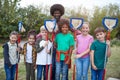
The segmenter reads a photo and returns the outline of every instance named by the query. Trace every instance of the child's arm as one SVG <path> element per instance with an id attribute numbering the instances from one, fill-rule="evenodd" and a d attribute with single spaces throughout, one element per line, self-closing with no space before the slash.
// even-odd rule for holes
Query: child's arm
<path id="1" fill-rule="evenodd" d="M 91 50 L 90 53 L 90 59 L 92 67 L 94 70 L 97 70 L 97 68 L 94 63 L 94 50 Z"/>
<path id="2" fill-rule="evenodd" d="M 89 46 L 87 50 L 80 54 L 78 54 L 74 57 L 79 58 L 89 53 L 90 52 L 90 48 L 91 44 L 89 44 Z"/>
<path id="3" fill-rule="evenodd" d="M 108 39 L 106 42 L 108 47 L 107 50 L 107 57 L 110 57 L 111 56 L 111 52 L 110 41 Z"/>
<path id="4" fill-rule="evenodd" d="M 44 49 L 48 43 L 47 41 L 43 46 L 42 45 L 41 48 L 39 44 L 42 39 L 37 39 L 36 43 L 35 44 L 37 53 L 38 53 Z"/>
<path id="5" fill-rule="evenodd" d="M 45 52 L 50 53 L 50 49 L 51 49 L 53 45 L 51 41 L 48 41 L 47 51 Z"/>
<path id="6" fill-rule="evenodd" d="M 20 54 L 25 54 L 26 50 L 27 43 L 26 42 L 23 46 L 22 50 L 21 50 Z"/>
<path id="7" fill-rule="evenodd" d="M 55 41 L 53 44 L 56 49 L 57 47 L 57 45 Z"/>
<path id="8" fill-rule="evenodd" d="M 10 68 L 12 64 L 11 63 L 9 59 L 9 49 L 8 51 L 9 48 L 7 44 L 7 43 L 3 45 L 3 54 L 5 62 Z"/>
<path id="9" fill-rule="evenodd" d="M 37 66 L 36 65 L 37 54 L 36 47 L 34 49 L 35 57 L 35 61 L 34 68 L 35 70 Z"/>
<path id="10" fill-rule="evenodd" d="M 66 64 L 69 64 L 70 62 L 71 57 L 72 53 L 73 47 L 72 45 L 69 50 L 69 57 L 67 61 L 66 60 Z"/>
<path id="11" fill-rule="evenodd" d="M 22 50 L 22 49 L 20 42 L 17 47 L 17 50 L 19 54 Z"/>

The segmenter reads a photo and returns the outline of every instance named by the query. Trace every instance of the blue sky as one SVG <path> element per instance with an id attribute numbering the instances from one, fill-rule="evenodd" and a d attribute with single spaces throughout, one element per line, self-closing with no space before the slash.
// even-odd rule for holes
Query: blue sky
<path id="1" fill-rule="evenodd" d="M 37 6 L 41 5 L 45 6 L 46 5 L 50 6 L 56 3 L 62 4 L 65 8 L 66 7 L 71 8 L 81 6 L 85 7 L 89 9 L 91 9 L 95 6 L 97 6 L 101 7 L 107 5 L 111 3 L 112 4 L 116 4 L 120 5 L 120 0 L 21 0 L 20 5 L 21 7 L 25 7 L 29 5 L 33 5 Z"/>

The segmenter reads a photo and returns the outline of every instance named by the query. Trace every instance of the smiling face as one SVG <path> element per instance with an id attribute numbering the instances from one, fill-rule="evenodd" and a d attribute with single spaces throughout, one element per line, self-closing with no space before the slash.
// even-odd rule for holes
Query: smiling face
<path id="1" fill-rule="evenodd" d="M 67 19 L 60 19 L 60 21 L 58 23 L 59 28 L 60 32 L 62 32 L 64 34 L 68 33 L 69 29 L 69 20 Z"/>
<path id="2" fill-rule="evenodd" d="M 90 28 L 89 30 L 89 25 L 87 24 L 83 24 L 82 28 L 81 29 L 81 34 L 85 36 L 88 35 Z"/>
<path id="3" fill-rule="evenodd" d="M 17 39 L 17 35 L 13 34 L 14 35 L 10 35 L 10 43 L 12 44 L 16 43 Z"/>
<path id="4" fill-rule="evenodd" d="M 28 39 L 28 43 L 31 45 L 33 45 L 35 42 L 35 36 L 33 35 L 29 35 Z"/>
<path id="5" fill-rule="evenodd" d="M 97 34 L 96 32 L 96 37 L 99 41 L 104 42 L 105 40 L 106 33 L 104 32 L 98 32 Z"/>
<path id="6" fill-rule="evenodd" d="M 61 30 L 63 34 L 67 34 L 69 29 L 67 25 L 65 23 L 61 28 Z"/>
<path id="7" fill-rule="evenodd" d="M 41 33 L 40 33 L 43 39 L 46 39 L 47 33 L 47 31 L 46 30 L 42 30 Z"/>
<path id="8" fill-rule="evenodd" d="M 55 10 L 57 11 L 54 11 L 53 17 L 57 20 L 57 22 L 60 20 L 61 14 L 59 10 Z"/>

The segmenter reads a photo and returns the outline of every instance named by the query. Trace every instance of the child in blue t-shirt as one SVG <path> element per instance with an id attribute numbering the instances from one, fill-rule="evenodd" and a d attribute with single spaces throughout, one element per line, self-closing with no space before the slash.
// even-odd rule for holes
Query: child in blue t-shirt
<path id="1" fill-rule="evenodd" d="M 94 32 L 97 39 L 98 40 L 95 40 L 92 44 L 90 48 L 91 50 L 90 54 L 91 60 L 91 66 L 92 64 L 91 71 L 91 80 L 102 80 L 103 75 L 105 66 L 106 64 L 106 59 L 108 56 L 109 58 L 111 54 L 110 47 L 110 42 L 108 39 L 106 42 L 105 38 L 106 34 L 103 28 L 99 27 L 97 28 L 96 28 Z M 107 46 L 107 50 L 106 48 Z"/>

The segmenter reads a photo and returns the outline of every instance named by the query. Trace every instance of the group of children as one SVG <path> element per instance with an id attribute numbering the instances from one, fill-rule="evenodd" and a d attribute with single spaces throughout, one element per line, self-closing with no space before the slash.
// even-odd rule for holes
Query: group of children
<path id="1" fill-rule="evenodd" d="M 46 70 L 48 70 L 49 69 L 49 65 L 52 64 L 52 58 L 53 58 L 56 60 L 55 65 L 56 65 L 55 70 L 55 80 L 60 80 L 60 79 L 64 80 L 68 80 L 68 75 L 69 67 L 68 69 L 71 59 L 72 52 L 75 44 L 75 42 L 74 37 L 70 31 L 69 20 L 67 19 L 59 19 L 59 21 L 57 23 L 59 30 L 56 35 L 53 44 L 47 37 L 48 32 L 46 30 L 43 25 L 41 28 L 40 26 L 40 35 L 37 36 L 37 39 L 35 30 L 31 30 L 29 31 L 27 36 L 28 40 L 24 45 L 22 49 L 18 43 L 16 43 L 17 41 L 17 32 L 13 31 L 10 35 L 10 39 L 9 42 L 8 42 L 3 45 L 4 61 L 4 67 L 6 74 L 6 80 L 14 80 L 14 77 L 16 69 L 16 64 L 18 64 L 18 55 L 19 53 L 24 54 L 24 57 L 26 69 L 26 80 L 35 80 L 35 70 L 37 67 L 37 80 L 41 80 L 43 75 L 44 80 L 46 80 Z M 107 58 L 106 57 L 110 57 L 111 54 L 110 49 L 110 41 L 106 40 L 108 41 L 105 40 L 106 34 L 103 28 L 99 27 L 95 29 L 94 33 L 96 37 L 96 40 L 93 39 L 93 36 L 89 35 L 90 27 L 89 23 L 85 22 L 84 22 L 81 28 L 81 34 L 77 35 L 76 40 L 76 50 L 74 50 L 75 55 L 76 73 L 76 80 L 88 80 L 88 71 L 90 63 L 91 65 L 91 80 L 102 80 L 102 78 L 106 61 Z M 54 57 L 53 56 L 51 57 L 52 54 L 51 53 L 50 55 L 52 46 L 56 49 L 56 56 Z M 62 77 L 60 77 L 60 74 L 62 74 Z M 56 14 L 58 14 L 57 11 Z M 48 65 L 48 68 L 45 67 L 47 67 Z M 107 49 L 106 48 L 107 45 Z M 107 54 L 106 51 L 107 50 Z"/>

